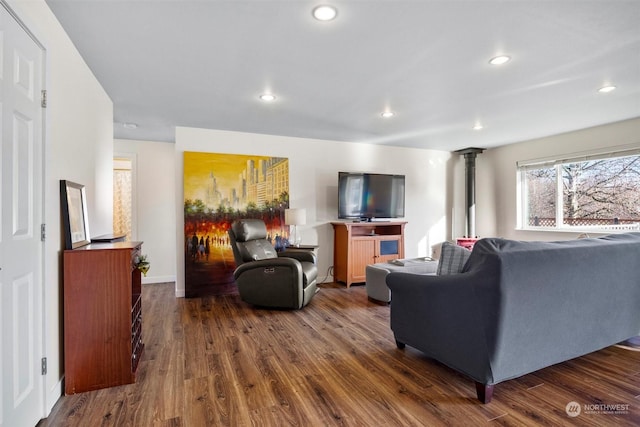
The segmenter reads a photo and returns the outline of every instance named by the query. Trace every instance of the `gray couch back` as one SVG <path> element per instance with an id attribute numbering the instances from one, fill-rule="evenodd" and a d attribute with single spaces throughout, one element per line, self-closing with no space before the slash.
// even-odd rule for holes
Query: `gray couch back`
<path id="1" fill-rule="evenodd" d="M 500 381 L 511 378 L 600 349 L 640 334 L 640 233 L 626 233 L 599 238 L 554 242 L 524 242 L 500 239 L 483 239 L 476 243 L 462 276 L 468 276 L 477 302 L 475 315 L 483 324 L 488 352 L 487 356 L 494 380 Z"/>

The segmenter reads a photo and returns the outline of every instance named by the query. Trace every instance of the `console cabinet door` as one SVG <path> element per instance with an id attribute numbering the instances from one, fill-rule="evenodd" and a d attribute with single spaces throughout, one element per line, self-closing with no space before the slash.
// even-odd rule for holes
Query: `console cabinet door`
<path id="1" fill-rule="evenodd" d="M 349 279 L 348 277 L 349 284 L 355 282 L 364 282 L 366 278 L 366 266 L 375 263 L 376 240 L 371 238 L 358 238 L 352 240 L 351 263 L 350 262 L 351 272 Z"/>
<path id="2" fill-rule="evenodd" d="M 397 236 L 390 236 L 388 237 L 380 237 L 377 241 L 376 248 L 376 252 L 375 263 L 389 262 L 389 261 L 401 258 L 403 258 L 403 249 L 402 239 Z"/>

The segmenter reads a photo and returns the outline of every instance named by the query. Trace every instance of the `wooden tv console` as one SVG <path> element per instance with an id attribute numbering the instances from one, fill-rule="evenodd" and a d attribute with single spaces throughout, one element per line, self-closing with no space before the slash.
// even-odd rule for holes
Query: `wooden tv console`
<path id="1" fill-rule="evenodd" d="M 349 288 L 352 283 L 365 282 L 366 278 L 365 274 L 367 265 L 399 259 L 404 257 L 404 233 L 405 221 L 391 221 L 389 222 L 331 222 L 334 229 L 334 280 L 345 283 Z"/>

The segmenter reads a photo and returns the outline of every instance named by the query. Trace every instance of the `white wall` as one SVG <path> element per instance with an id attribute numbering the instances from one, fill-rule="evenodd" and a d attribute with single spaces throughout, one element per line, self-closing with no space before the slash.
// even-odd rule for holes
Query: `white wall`
<path id="1" fill-rule="evenodd" d="M 406 216 L 405 257 L 431 256 L 433 246 L 447 238 L 448 230 L 447 207 L 447 178 L 451 153 L 441 151 L 425 150 L 287 137 L 179 127 L 176 131 L 175 158 L 175 182 L 177 231 L 175 239 L 182 248 L 184 226 L 182 177 L 183 173 L 183 151 L 190 151 L 218 153 L 263 155 L 289 158 L 290 173 L 290 207 L 305 207 L 307 211 L 307 224 L 299 227 L 303 243 L 319 245 L 318 255 L 319 277 L 324 278 L 333 262 L 333 229 L 329 222 L 337 220 L 337 176 L 339 171 L 357 171 L 406 174 Z M 181 251 L 176 254 L 177 270 L 176 295 L 184 295 L 184 261 Z"/>
<path id="2" fill-rule="evenodd" d="M 489 150 L 478 156 L 477 171 L 477 206 L 476 210 L 478 234 L 482 237 L 494 236 L 524 240 L 560 240 L 574 238 L 580 233 L 529 231 L 515 229 L 517 225 L 516 172 L 516 162 L 555 156 L 561 157 L 573 154 L 586 152 L 603 148 L 627 145 L 634 145 L 640 148 L 640 118 L 620 122 L 509 145 Z M 456 175 L 464 174 L 464 163 L 456 165 Z"/>
<path id="3" fill-rule="evenodd" d="M 175 281 L 176 226 L 175 209 L 176 204 L 175 189 L 174 155 L 175 147 L 173 143 L 126 140 L 114 140 L 114 151 L 116 155 L 127 155 L 133 158 L 134 185 L 134 210 L 136 217 L 133 221 L 137 225 L 133 239 L 143 241 L 143 253 L 147 255 L 152 267 L 144 278 L 142 283 L 158 283 Z"/>
<path id="4" fill-rule="evenodd" d="M 91 235 L 111 232 L 112 216 L 112 182 L 111 161 L 113 150 L 113 104 L 85 63 L 48 7 L 43 0 L 20 1 L 8 0 L 8 4 L 45 47 L 46 51 L 46 87 L 48 91 L 48 106 L 46 110 L 45 173 L 45 222 L 47 226 L 47 238 L 44 249 L 44 327 L 45 355 L 48 359 L 48 373 L 45 380 L 46 396 L 46 413 L 50 411 L 62 392 L 61 383 L 63 368 L 62 350 L 63 346 L 62 323 L 63 318 L 61 252 L 63 245 L 61 232 L 59 180 L 66 179 L 86 185 Z"/>

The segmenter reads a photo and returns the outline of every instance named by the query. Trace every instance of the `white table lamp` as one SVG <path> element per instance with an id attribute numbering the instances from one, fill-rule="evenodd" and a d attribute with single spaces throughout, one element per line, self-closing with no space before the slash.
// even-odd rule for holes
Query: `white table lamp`
<path id="1" fill-rule="evenodd" d="M 299 247 L 301 241 L 301 237 L 298 232 L 297 226 L 306 224 L 306 209 L 302 208 L 293 208 L 289 209 L 285 209 L 285 224 L 292 226 L 292 230 L 291 234 L 290 241 L 294 246 Z"/>

